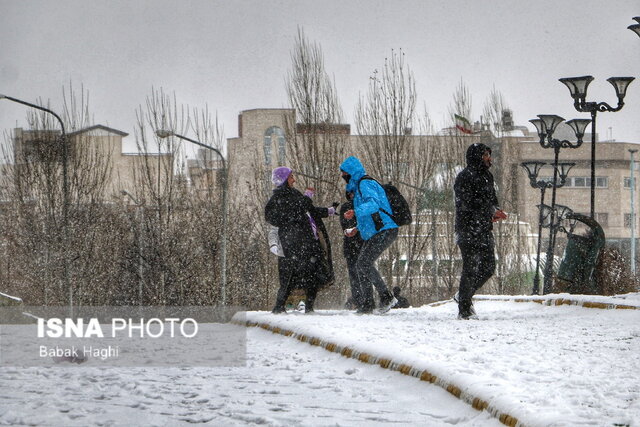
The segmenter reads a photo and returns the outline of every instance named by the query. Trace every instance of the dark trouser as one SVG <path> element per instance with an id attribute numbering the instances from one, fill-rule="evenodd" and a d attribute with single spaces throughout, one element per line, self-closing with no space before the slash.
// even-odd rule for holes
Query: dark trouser
<path id="1" fill-rule="evenodd" d="M 345 256 L 345 258 L 348 270 L 352 299 L 356 307 L 357 308 L 361 308 L 363 303 L 361 292 L 361 288 L 360 281 L 358 274 L 357 265 L 357 255 L 355 256 Z"/>
<path id="2" fill-rule="evenodd" d="M 372 286 L 376 288 L 382 302 L 385 303 L 392 299 L 393 295 L 387 287 L 375 266 L 375 262 L 380 256 L 398 237 L 398 228 L 381 231 L 364 243 L 358 256 L 357 267 L 362 305 L 359 304 L 359 308 L 366 310 L 372 309 L 375 305 L 373 295 Z"/>
<path id="3" fill-rule="evenodd" d="M 458 244 L 462 257 L 463 265 L 459 288 L 459 312 L 468 312 L 472 304 L 472 298 L 476 291 L 481 288 L 494 273 L 496 265 L 494 250 L 494 236 L 490 233 L 479 238 L 473 239 L 465 238 L 459 239 Z"/>
<path id="4" fill-rule="evenodd" d="M 275 309 L 279 311 L 284 311 L 286 301 L 293 290 L 297 288 L 304 288 L 306 293 L 306 303 L 305 305 L 306 311 L 312 311 L 318 290 L 317 284 L 313 278 L 313 274 L 301 267 L 301 263 L 297 259 L 278 257 L 278 267 L 280 286 L 276 298 Z"/>

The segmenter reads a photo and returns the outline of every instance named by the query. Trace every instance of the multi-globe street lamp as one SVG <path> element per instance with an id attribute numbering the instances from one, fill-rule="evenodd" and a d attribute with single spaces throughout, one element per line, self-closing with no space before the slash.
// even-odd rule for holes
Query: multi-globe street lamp
<path id="1" fill-rule="evenodd" d="M 598 112 L 616 112 L 622 109 L 624 105 L 624 100 L 628 86 L 635 78 L 633 77 L 612 77 L 606 80 L 614 86 L 618 101 L 617 106 L 613 107 L 605 102 L 598 102 L 586 101 L 588 85 L 595 79 L 591 76 L 576 77 L 562 78 L 558 80 L 566 85 L 574 102 L 574 108 L 580 112 L 587 112 L 591 114 L 591 188 L 590 214 L 591 218 L 595 220 L 595 186 L 596 182 L 595 171 L 596 147 L 596 120 Z"/>
<path id="2" fill-rule="evenodd" d="M 629 25 L 631 26 L 627 27 L 629 29 L 636 33 L 639 37 L 640 35 L 640 16 L 638 16 L 633 18 L 637 23 L 638 24 Z"/>
<path id="3" fill-rule="evenodd" d="M 62 258 L 63 280 L 64 284 L 68 291 L 69 307 L 70 312 L 69 315 L 72 316 L 73 306 L 73 289 L 70 282 L 68 265 L 67 246 L 69 243 L 69 231 L 68 218 L 70 202 L 68 179 L 68 143 L 64 123 L 58 114 L 47 108 L 6 95 L 0 94 L 0 100 L 4 99 L 36 109 L 40 110 L 52 115 L 59 123 L 61 130 L 63 173 L 63 200 L 62 213 L 63 221 L 62 225 L 63 239 L 63 254 Z"/>
<path id="4" fill-rule="evenodd" d="M 550 237 L 555 247 L 556 238 L 558 231 L 562 230 L 567 233 L 571 233 L 573 230 L 577 221 L 576 219 L 571 218 L 568 231 L 563 225 L 563 222 L 569 219 L 572 214 L 574 213 L 572 209 L 564 205 L 556 204 L 554 208 L 545 204 L 537 205 L 541 211 L 542 223 L 542 227 L 550 229 Z"/>
<path id="5" fill-rule="evenodd" d="M 226 287 L 227 277 L 226 279 L 227 261 L 226 245 L 227 237 L 227 220 L 228 203 L 227 199 L 228 179 L 228 171 L 225 158 L 219 150 L 211 146 L 202 143 L 169 130 L 160 129 L 155 132 L 159 138 L 166 138 L 172 136 L 174 136 L 215 152 L 220 157 L 222 164 L 223 175 L 222 184 L 222 203 L 223 215 L 221 250 L 221 287 L 220 291 L 221 297 L 221 303 L 224 307 L 226 304 Z"/>
<path id="6" fill-rule="evenodd" d="M 538 119 L 529 120 L 536 128 L 539 138 L 539 142 L 542 148 L 554 148 L 554 161 L 553 163 L 554 173 L 552 182 L 557 185 L 560 172 L 559 167 L 559 153 L 561 148 L 577 148 L 581 146 L 583 142 L 584 132 L 586 127 L 590 121 L 589 119 L 573 119 L 566 122 L 567 125 L 571 127 L 576 137 L 576 142 L 565 140 L 554 139 L 553 134 L 557 126 L 565 120 L 561 117 L 556 115 L 538 115 Z M 547 256 L 545 267 L 543 291 L 544 294 L 551 292 L 552 282 L 552 272 L 553 256 L 555 240 L 550 238 L 548 243 Z M 552 225 L 555 221 L 556 207 L 556 186 L 552 186 L 552 193 L 550 217 L 549 220 Z"/>
<path id="7" fill-rule="evenodd" d="M 541 247 L 543 220 L 544 222 L 543 209 L 546 189 L 551 188 L 560 188 L 566 184 L 568 173 L 575 163 L 571 163 L 563 162 L 558 164 L 559 169 L 558 174 L 560 178 L 559 183 L 549 179 L 538 179 L 539 171 L 548 163 L 540 161 L 521 162 L 521 166 L 526 170 L 530 183 L 531 187 L 539 189 L 541 193 L 540 205 L 538 205 L 539 209 L 538 240 L 536 258 L 536 264 L 533 289 L 532 294 L 539 295 L 540 276 L 539 271 Z M 552 231 L 550 228 L 550 234 L 549 238 L 552 239 Z"/>

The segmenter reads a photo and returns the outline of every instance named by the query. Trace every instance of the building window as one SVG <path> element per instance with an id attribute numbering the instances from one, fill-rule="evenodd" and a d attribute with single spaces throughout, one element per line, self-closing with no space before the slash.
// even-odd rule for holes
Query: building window
<path id="1" fill-rule="evenodd" d="M 631 228 L 632 221 L 631 220 L 631 214 L 624 214 L 624 228 Z"/>
<path id="2" fill-rule="evenodd" d="M 568 177 L 564 187 L 571 188 L 591 188 L 591 177 L 577 177 Z M 608 177 L 596 177 L 596 188 L 608 188 Z M 551 177 L 543 177 L 542 179 L 552 183 L 554 177 L 550 176 Z"/>
<path id="3" fill-rule="evenodd" d="M 270 166 L 272 163 L 272 150 L 273 148 L 277 149 L 277 164 L 280 166 L 284 165 L 286 160 L 286 144 L 285 135 L 283 129 L 277 126 L 273 126 L 268 128 L 264 135 L 265 164 Z"/>
<path id="4" fill-rule="evenodd" d="M 608 213 L 595 213 L 595 220 L 603 227 L 608 227 Z"/>
<path id="5" fill-rule="evenodd" d="M 631 184 L 631 178 L 629 177 L 624 177 L 624 188 L 626 189 L 630 189 L 631 187 L 630 182 Z M 637 178 L 634 177 L 634 189 L 638 187 L 636 187 Z"/>
<path id="6" fill-rule="evenodd" d="M 607 188 L 608 186 L 608 177 L 596 177 L 596 188 Z M 589 180 L 589 187 L 590 185 L 590 178 Z"/>
<path id="7" fill-rule="evenodd" d="M 269 167 L 270 167 L 272 163 L 271 159 L 272 155 L 272 143 L 271 138 L 265 136 L 264 141 L 264 147 L 263 145 L 265 160 L 265 165 Z"/>

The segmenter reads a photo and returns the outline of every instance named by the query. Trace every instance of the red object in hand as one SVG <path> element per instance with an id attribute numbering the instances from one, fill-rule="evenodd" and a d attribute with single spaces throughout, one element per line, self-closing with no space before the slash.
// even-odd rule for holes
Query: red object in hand
<path id="1" fill-rule="evenodd" d="M 351 210 L 347 210 L 344 214 L 344 218 L 348 220 L 352 219 L 353 218 L 355 214 L 353 209 L 349 209 Z"/>
<path id="2" fill-rule="evenodd" d="M 345 232 L 344 232 L 347 237 L 354 237 L 357 233 L 358 231 L 356 227 L 354 227 L 352 228 L 346 229 Z"/>
<path id="3" fill-rule="evenodd" d="M 508 215 L 502 210 L 497 210 L 494 214 L 492 221 L 492 222 L 496 222 L 502 220 L 507 219 Z"/>

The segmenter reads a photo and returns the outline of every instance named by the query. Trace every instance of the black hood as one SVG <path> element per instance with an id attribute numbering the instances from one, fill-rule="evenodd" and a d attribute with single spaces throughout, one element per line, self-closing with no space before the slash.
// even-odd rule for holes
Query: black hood
<path id="1" fill-rule="evenodd" d="M 491 154 L 491 149 L 487 145 L 480 143 L 474 143 L 467 148 L 466 156 L 467 166 L 475 168 L 487 169 L 482 160 L 483 155 L 487 150 Z"/>

